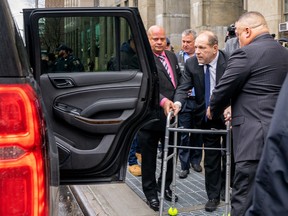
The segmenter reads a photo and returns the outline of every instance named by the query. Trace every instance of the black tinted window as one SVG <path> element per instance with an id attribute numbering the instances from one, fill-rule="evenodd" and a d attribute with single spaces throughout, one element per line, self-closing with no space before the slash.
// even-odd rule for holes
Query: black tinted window
<path id="1" fill-rule="evenodd" d="M 138 59 L 134 42 L 128 22 L 124 18 L 114 17 L 45 17 L 38 20 L 42 62 L 41 69 L 42 73 L 73 72 L 92 71 L 90 72 L 105 71 L 118 71 L 130 69 L 138 69 L 139 67 Z"/>

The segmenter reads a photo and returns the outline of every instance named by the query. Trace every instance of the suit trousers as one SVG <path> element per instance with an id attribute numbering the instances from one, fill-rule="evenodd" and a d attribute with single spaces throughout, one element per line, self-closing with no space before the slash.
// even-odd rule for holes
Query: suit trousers
<path id="1" fill-rule="evenodd" d="M 195 99 L 187 99 L 184 105 L 182 110 L 179 114 L 178 119 L 178 127 L 182 127 L 188 129 L 192 129 L 196 128 L 195 125 L 195 118 L 194 114 L 196 106 L 196 103 Z M 181 169 L 184 170 L 189 170 L 190 168 L 190 164 L 195 164 L 199 165 L 202 159 L 202 149 L 181 149 L 180 147 L 179 152 L 179 159 L 181 163 Z M 200 147 L 203 145 L 202 134 L 198 134 L 192 133 L 189 136 L 189 133 L 181 133 L 181 139 L 180 146 Z"/>
<path id="2" fill-rule="evenodd" d="M 240 216 L 245 215 L 245 213 L 252 204 L 253 193 L 254 187 L 254 183 L 256 172 L 259 163 L 258 159 L 254 161 L 249 161 L 237 162 L 235 168 L 235 174 L 234 178 L 232 191 L 231 206 L 231 215 L 236 216 Z"/>
<path id="3" fill-rule="evenodd" d="M 210 199 L 220 199 L 221 183 L 222 183 L 221 174 L 221 151 L 219 150 L 206 150 L 205 148 L 204 164 L 205 170 L 205 182 L 206 192 L 209 200 Z M 221 135 L 215 134 L 203 134 L 203 138 L 204 146 L 206 148 L 221 148 Z M 223 129 L 225 126 L 221 119 L 217 120 L 207 120 L 207 123 L 204 119 L 203 122 L 203 126 L 201 126 L 205 129 L 217 128 L 218 129 Z"/>
<path id="4" fill-rule="evenodd" d="M 161 189 L 162 172 L 163 162 L 163 155 L 162 153 L 161 170 L 160 174 L 158 178 L 158 184 L 156 181 L 157 154 L 157 151 L 159 140 L 162 144 L 162 152 L 164 147 L 164 143 L 165 131 L 154 130 L 150 129 L 145 129 L 145 127 L 138 132 L 138 140 L 140 147 L 141 145 L 142 161 L 141 165 L 142 171 L 142 185 L 143 191 L 147 199 L 151 199 L 159 196 L 156 191 Z M 165 184 L 165 188 L 169 188 L 172 181 L 173 171 L 173 161 L 172 159 L 168 161 L 167 166 L 166 179 Z M 170 133 L 170 137 L 169 141 L 170 145 L 173 145 L 173 133 Z M 173 152 L 173 148 L 168 148 L 168 156 Z"/>

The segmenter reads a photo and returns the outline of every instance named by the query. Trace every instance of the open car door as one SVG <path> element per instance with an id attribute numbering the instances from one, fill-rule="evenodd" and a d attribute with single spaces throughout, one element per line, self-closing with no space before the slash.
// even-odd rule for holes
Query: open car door
<path id="1" fill-rule="evenodd" d="M 137 131 L 143 124 L 154 119 L 148 114 L 158 110 L 158 78 L 152 52 L 137 8 L 66 8 L 44 9 L 24 9 L 24 21 L 25 39 L 34 75 L 40 86 L 50 122 L 54 133 L 59 155 L 60 174 L 61 182 L 67 184 L 113 181 L 121 181 L 125 179 L 128 154 L 133 139 Z"/>

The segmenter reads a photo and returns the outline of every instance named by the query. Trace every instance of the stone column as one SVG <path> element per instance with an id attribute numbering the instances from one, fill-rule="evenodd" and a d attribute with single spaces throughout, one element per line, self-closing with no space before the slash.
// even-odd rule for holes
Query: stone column
<path id="1" fill-rule="evenodd" d="M 282 37 L 288 37 L 288 31 L 286 32 L 279 32 L 279 23 L 281 23 L 285 22 L 283 8 L 284 7 L 283 2 L 285 1 L 279 0 L 273 0 L 275 1 L 267 0 L 262 0 L 261 3 L 261 7 L 259 7 L 259 2 L 255 0 L 249 0 L 247 7 L 248 11 L 255 11 L 255 10 L 261 13 L 262 13 L 266 20 L 271 34 L 273 33 L 276 34 L 276 39 L 278 39 Z"/>
<path id="2" fill-rule="evenodd" d="M 178 52 L 181 48 L 181 34 L 185 29 L 190 28 L 190 4 L 189 0 L 157 0 L 155 9 L 156 13 L 156 24 L 160 25 L 164 27 L 173 47 L 174 47 L 175 52 Z"/>
<path id="3" fill-rule="evenodd" d="M 138 1 L 138 7 L 142 20 L 144 24 L 144 27 L 147 29 L 151 26 L 156 24 L 155 17 L 155 0 L 140 0 L 142 1 Z"/>

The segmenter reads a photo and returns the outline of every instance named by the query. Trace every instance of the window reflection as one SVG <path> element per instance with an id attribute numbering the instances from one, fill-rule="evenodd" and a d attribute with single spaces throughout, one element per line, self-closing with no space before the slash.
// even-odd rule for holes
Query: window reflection
<path id="1" fill-rule="evenodd" d="M 139 64 L 137 54 L 133 37 L 126 19 L 117 17 L 46 17 L 39 20 L 39 32 L 42 61 L 42 73 L 73 72 L 81 72 L 114 71 L 118 71 L 130 69 L 139 69 Z"/>

